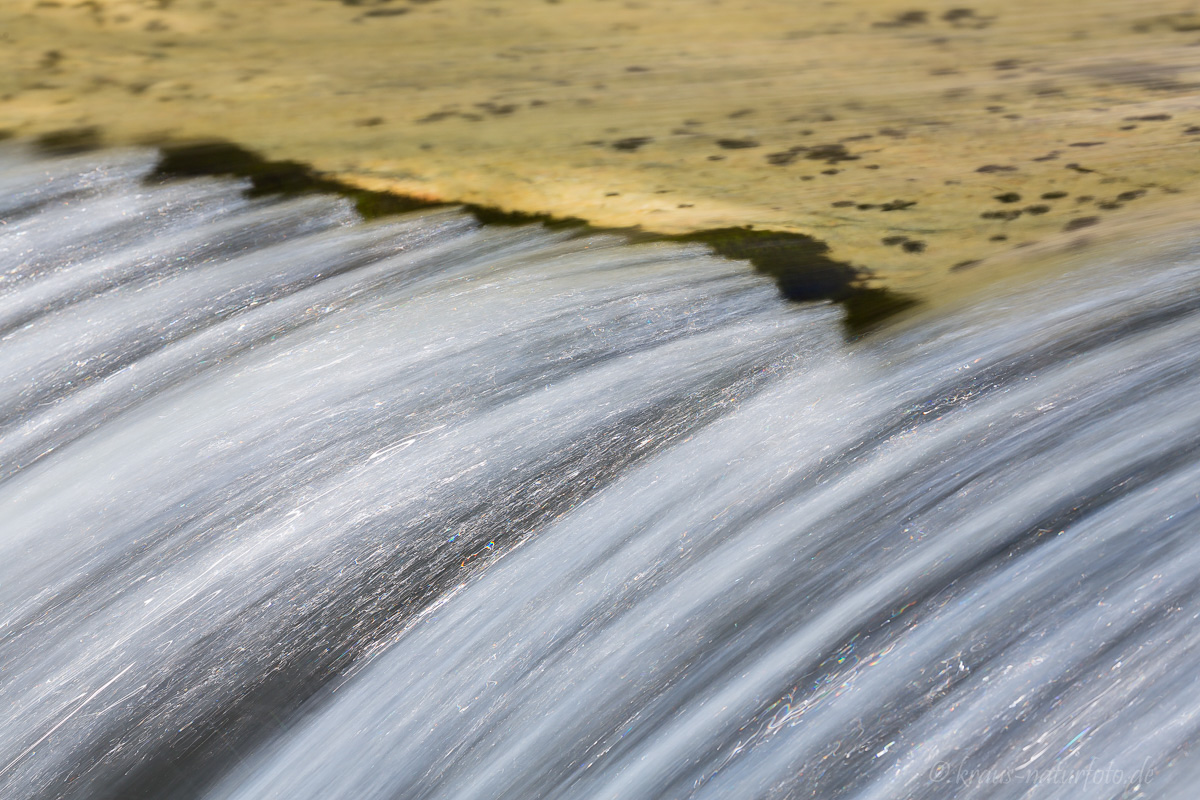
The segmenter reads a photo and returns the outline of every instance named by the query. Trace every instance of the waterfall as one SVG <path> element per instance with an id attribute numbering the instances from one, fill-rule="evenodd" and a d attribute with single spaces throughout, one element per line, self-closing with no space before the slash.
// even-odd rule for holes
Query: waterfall
<path id="1" fill-rule="evenodd" d="M 0 709 L 0 796 L 7 798 L 375 798 L 1192 797 L 1200 766 L 1191 749 L 1200 721 L 1200 261 L 1191 241 L 1148 263 L 1100 262 L 856 341 L 844 338 L 836 305 L 786 303 L 766 278 L 693 244 L 630 244 L 616 235 L 483 225 L 461 210 L 433 209 L 364 224 L 338 197 L 252 198 L 237 180 L 149 181 L 156 155 L 135 149 L 45 160 L 12 145 L 0 152 Z"/>

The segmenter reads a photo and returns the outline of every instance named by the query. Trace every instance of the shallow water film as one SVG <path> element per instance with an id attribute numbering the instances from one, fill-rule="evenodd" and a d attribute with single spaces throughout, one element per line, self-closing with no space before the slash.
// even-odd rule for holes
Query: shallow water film
<path id="1" fill-rule="evenodd" d="M 248 198 L 236 180 L 150 181 L 156 154 L 129 150 L 42 160 L 15 146 L 0 151 L 0 726 L 0 798 L 689 798 L 1194 797 L 1200 764 L 1192 748 L 1200 721 L 1200 253 L 1191 245 L 1142 263 L 1100 264 L 865 338 L 847 339 L 837 305 L 787 303 L 769 279 L 697 245 L 645 243 L 536 226 L 491 227 L 454 208 L 421 211 L 364 224 L 338 197 Z"/>

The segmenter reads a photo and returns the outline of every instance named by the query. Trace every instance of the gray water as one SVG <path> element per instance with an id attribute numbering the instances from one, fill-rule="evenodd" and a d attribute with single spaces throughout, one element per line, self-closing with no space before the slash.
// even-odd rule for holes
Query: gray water
<path id="1" fill-rule="evenodd" d="M 1157 263 L 1104 263 L 871 338 L 846 342 L 834 305 L 788 305 L 765 278 L 694 246 L 640 245 L 531 227 L 485 228 L 460 211 L 433 211 L 365 225 L 338 199 L 247 200 L 234 180 L 146 185 L 155 156 L 142 151 L 46 160 L 0 149 L 0 782 L 7 798 L 370 798 L 1195 797 L 1200 765 L 1192 750 L 1200 722 L 1200 250 L 1185 243 Z"/>

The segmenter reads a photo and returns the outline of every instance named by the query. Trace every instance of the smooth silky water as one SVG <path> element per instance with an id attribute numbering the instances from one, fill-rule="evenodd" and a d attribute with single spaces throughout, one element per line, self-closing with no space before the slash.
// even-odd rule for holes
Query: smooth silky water
<path id="1" fill-rule="evenodd" d="M 1185 244 L 1153 263 L 1099 265 L 876 336 L 847 342 L 837 306 L 786 304 L 767 280 L 701 249 L 526 227 L 486 228 L 461 211 L 431 211 L 363 225 L 339 198 L 247 199 L 235 180 L 148 184 L 154 153 L 131 151 L 45 160 L 14 146 L 0 152 L 0 798 L 372 798 L 1195 797 L 1200 765 L 1193 751 L 1200 715 L 1200 254 Z"/>

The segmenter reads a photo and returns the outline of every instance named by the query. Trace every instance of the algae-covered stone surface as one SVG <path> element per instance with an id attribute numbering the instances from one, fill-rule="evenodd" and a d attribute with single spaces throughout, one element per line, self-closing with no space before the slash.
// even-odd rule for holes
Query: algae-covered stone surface
<path id="1" fill-rule="evenodd" d="M 1200 170 L 1200 3 L 1133 0 L 1008 0 L 988 3 L 873 0 L 288 0 L 1 0 L 0 5 L 0 131 L 63 149 L 93 145 L 228 140 L 270 159 L 300 162 L 338 182 L 437 201 L 462 202 L 674 235 L 737 228 L 804 234 L 827 246 L 829 259 L 873 274 L 872 282 L 926 298 L 953 291 L 955 284 L 1192 219 Z"/>

